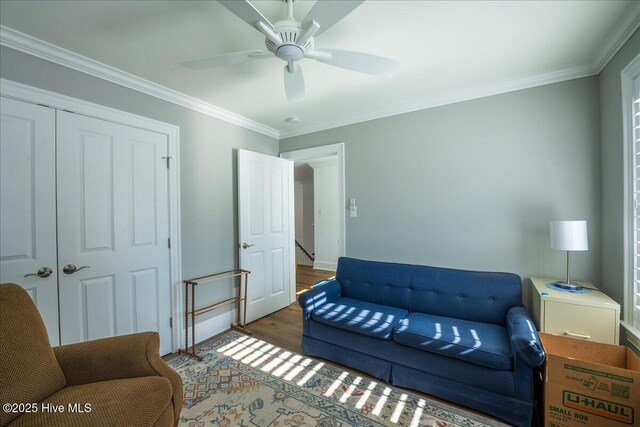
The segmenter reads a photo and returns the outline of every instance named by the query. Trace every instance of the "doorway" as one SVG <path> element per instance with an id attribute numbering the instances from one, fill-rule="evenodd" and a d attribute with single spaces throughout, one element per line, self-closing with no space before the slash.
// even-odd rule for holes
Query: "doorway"
<path id="1" fill-rule="evenodd" d="M 323 146 L 281 153 L 280 157 L 294 161 L 296 178 L 294 196 L 295 200 L 293 204 L 296 227 L 295 238 L 299 236 L 298 242 L 313 257 L 313 268 L 334 271 L 336 270 L 338 257 L 346 255 L 346 241 L 345 218 L 346 210 L 345 187 L 344 142 Z M 309 201 L 311 193 L 313 202 Z"/>
<path id="2" fill-rule="evenodd" d="M 306 161 L 294 162 L 294 189 L 295 211 L 295 257 L 297 266 L 304 266 L 313 267 L 315 259 L 314 220 L 314 170 Z"/>

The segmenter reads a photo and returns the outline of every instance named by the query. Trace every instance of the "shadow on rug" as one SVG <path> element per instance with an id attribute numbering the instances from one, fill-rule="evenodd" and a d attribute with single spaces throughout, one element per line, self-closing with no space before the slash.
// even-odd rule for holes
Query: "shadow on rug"
<path id="1" fill-rule="evenodd" d="M 273 427 L 314 426 L 322 427 L 371 426 L 444 427 L 461 426 L 505 426 L 500 423 L 430 399 L 422 397 L 375 380 L 371 380 L 321 361 L 293 353 L 239 333 L 229 332 L 218 339 L 199 347 L 199 354 L 205 357 L 201 363 L 182 354 L 168 362 L 182 377 L 185 391 L 184 406 L 180 418 L 180 425 L 193 427 L 218 426 L 249 427 L 254 426 Z"/>

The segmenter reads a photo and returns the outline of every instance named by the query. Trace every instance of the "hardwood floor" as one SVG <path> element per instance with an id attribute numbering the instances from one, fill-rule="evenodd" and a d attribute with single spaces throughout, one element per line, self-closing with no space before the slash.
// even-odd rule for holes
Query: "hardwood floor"
<path id="1" fill-rule="evenodd" d="M 253 333 L 253 337 L 270 343 L 282 348 L 299 353 L 302 333 L 302 316 L 300 307 L 298 303 L 294 303 L 283 309 L 248 324 L 247 327 Z M 307 290 L 315 283 L 321 280 L 334 276 L 334 272 L 322 270 L 316 270 L 310 267 L 304 266 L 298 266 L 296 273 L 296 294 L 298 295 Z"/>
<path id="2" fill-rule="evenodd" d="M 269 315 L 248 324 L 247 328 L 252 332 L 253 337 L 293 352 L 301 353 L 302 321 L 302 315 L 300 307 L 297 301 L 290 305 Z M 306 266 L 298 266 L 296 272 L 296 295 L 304 292 L 317 282 L 334 276 L 334 272 L 314 269 Z M 475 413 L 496 421 L 498 420 L 486 414 L 482 414 L 476 411 L 415 390 L 410 390 L 412 393 L 459 408 L 468 412 Z M 375 378 L 365 373 L 360 372 L 352 368 L 344 368 L 357 373 L 368 379 L 375 380 Z M 199 345 L 215 339 L 229 331 L 225 331 L 198 344 Z M 177 352 L 162 357 L 167 361 L 177 356 Z M 341 366 L 334 362 L 327 361 L 337 366 Z"/>
<path id="3" fill-rule="evenodd" d="M 297 301 L 290 305 L 269 315 L 255 321 L 247 324 L 247 329 L 252 332 L 252 336 L 259 339 L 270 343 L 282 348 L 299 353 L 301 349 L 302 325 L 302 315 L 300 307 Z M 297 266 L 296 271 L 296 296 L 310 288 L 317 282 L 334 276 L 334 272 L 323 270 L 317 270 L 307 266 Z M 223 332 L 196 344 L 196 347 L 216 339 L 230 331 L 230 329 Z M 178 356 L 177 352 L 161 356 L 166 361 L 170 360 Z"/>

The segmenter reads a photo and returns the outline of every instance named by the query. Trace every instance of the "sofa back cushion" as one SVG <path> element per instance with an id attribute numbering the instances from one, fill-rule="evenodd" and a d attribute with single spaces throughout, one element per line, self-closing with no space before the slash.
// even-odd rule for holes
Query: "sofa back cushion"
<path id="1" fill-rule="evenodd" d="M 411 304 L 410 311 L 474 321 L 504 325 L 507 312 L 511 307 L 521 305 L 521 281 L 518 275 L 507 273 L 479 272 L 422 266 L 414 266 L 413 270 Z"/>
<path id="2" fill-rule="evenodd" d="M 410 294 L 411 278 L 413 266 L 405 264 L 369 261 L 341 257 L 338 262 L 336 277 L 341 286 L 341 296 L 360 300 L 409 310 L 410 304 Z"/>

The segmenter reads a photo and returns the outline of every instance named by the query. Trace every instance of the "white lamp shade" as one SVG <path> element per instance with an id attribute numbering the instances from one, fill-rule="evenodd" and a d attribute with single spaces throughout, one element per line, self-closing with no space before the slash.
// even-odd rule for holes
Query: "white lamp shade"
<path id="1" fill-rule="evenodd" d="M 588 250 L 587 221 L 585 220 L 581 220 L 577 221 L 551 221 L 550 225 L 551 247 L 554 249 L 572 251 L 584 251 Z"/>

